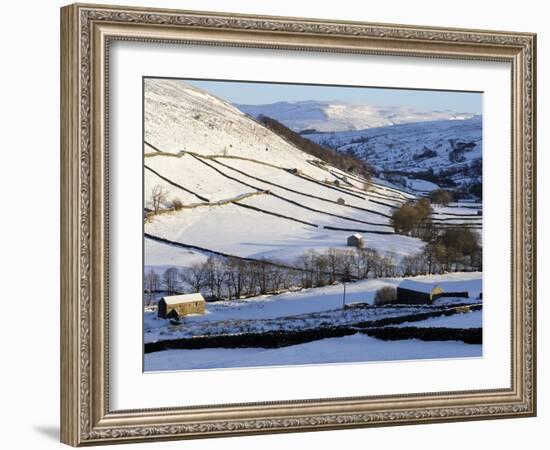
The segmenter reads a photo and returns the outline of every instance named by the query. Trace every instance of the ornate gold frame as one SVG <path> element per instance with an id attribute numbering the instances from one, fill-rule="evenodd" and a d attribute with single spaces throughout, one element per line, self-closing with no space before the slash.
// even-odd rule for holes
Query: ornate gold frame
<path id="1" fill-rule="evenodd" d="M 536 411 L 535 266 L 536 255 L 535 166 L 535 66 L 536 35 L 527 33 L 439 28 L 247 15 L 74 4 L 61 9 L 61 242 L 61 441 L 74 446 L 138 441 L 304 431 L 358 427 L 528 416 L 534 416 Z M 413 56 L 418 57 L 508 61 L 512 67 L 512 262 L 512 386 L 508 389 L 378 397 L 279 402 L 154 410 L 110 411 L 108 395 L 107 270 L 108 254 L 107 139 L 108 125 L 107 94 L 109 43 L 113 40 L 128 40 L 206 44 L 229 46 Z"/>

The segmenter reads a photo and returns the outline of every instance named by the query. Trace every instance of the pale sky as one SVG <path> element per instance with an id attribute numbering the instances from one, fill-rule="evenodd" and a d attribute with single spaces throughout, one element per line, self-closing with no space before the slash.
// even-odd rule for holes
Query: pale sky
<path id="1" fill-rule="evenodd" d="M 335 86 L 273 83 L 264 83 L 232 81 L 211 81 L 184 79 L 183 82 L 191 84 L 231 103 L 244 104 L 268 104 L 283 101 L 289 102 L 310 100 L 323 101 L 342 101 L 379 107 L 398 106 L 412 107 L 418 110 L 451 110 L 455 112 L 481 114 L 482 110 L 482 92 L 437 91 L 409 89 Z"/>

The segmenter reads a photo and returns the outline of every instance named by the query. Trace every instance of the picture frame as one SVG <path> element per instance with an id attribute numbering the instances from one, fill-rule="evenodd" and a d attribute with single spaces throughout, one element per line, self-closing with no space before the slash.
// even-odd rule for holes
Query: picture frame
<path id="1" fill-rule="evenodd" d="M 441 28 L 205 12 L 75 4 L 61 8 L 61 441 L 72 446 L 319 430 L 534 416 L 536 412 L 536 193 L 536 35 L 529 33 Z M 109 193 L 114 174 L 110 169 L 109 136 L 111 132 L 109 119 L 111 45 L 117 41 L 153 43 L 168 45 L 205 45 L 218 47 L 365 55 L 463 61 L 473 65 L 481 61 L 506 62 L 511 67 L 511 184 L 510 238 L 511 244 L 511 329 L 510 386 L 506 388 L 324 398 L 269 401 L 259 398 L 253 402 L 115 410 L 109 405 L 112 396 L 109 315 L 109 288 L 113 280 L 109 265 L 111 255 Z"/>

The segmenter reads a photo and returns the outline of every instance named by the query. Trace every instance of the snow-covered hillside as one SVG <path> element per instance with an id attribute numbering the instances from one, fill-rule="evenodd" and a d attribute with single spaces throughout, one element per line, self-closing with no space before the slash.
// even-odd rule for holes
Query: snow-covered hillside
<path id="1" fill-rule="evenodd" d="M 154 215 L 145 222 L 145 262 L 148 267 L 164 268 L 170 264 L 183 267 L 215 252 L 249 258 L 267 258 L 290 262 L 307 250 L 312 249 L 323 251 L 335 247 L 346 247 L 347 237 L 353 233 L 362 233 L 366 246 L 382 253 L 393 252 L 399 257 L 418 253 L 424 244 L 419 239 L 395 234 L 389 222 L 392 210 L 415 196 L 374 183 L 365 191 L 365 179 L 342 172 L 303 152 L 231 105 L 205 92 L 175 80 L 147 79 L 145 87 L 145 141 L 144 196 L 146 209 L 153 209 L 152 190 L 160 185 L 165 194 L 161 200 L 161 209 L 168 209 L 178 200 L 182 205 L 181 210 Z M 450 208 L 436 208 L 436 219 L 449 224 L 467 223 L 476 228 L 481 227 L 481 218 L 475 209 Z"/>
<path id="2" fill-rule="evenodd" d="M 145 79 L 145 140 L 163 152 L 177 154 L 182 151 L 194 152 L 203 155 L 228 155 L 255 159 L 263 162 L 291 167 L 307 168 L 310 173 L 322 174 L 306 162 L 312 157 L 296 150 L 295 147 L 247 116 L 229 103 L 204 91 L 178 80 Z M 154 151 L 147 144 L 144 148 L 145 154 Z M 173 164 L 173 159 L 166 166 Z M 199 174 L 193 170 L 195 177 Z"/>
<path id="3" fill-rule="evenodd" d="M 441 120 L 462 120 L 471 118 L 473 115 L 469 113 L 463 113 L 447 110 L 435 110 L 427 111 L 419 110 L 409 107 L 379 107 L 363 104 L 359 104 L 337 101 L 330 102 L 316 101 L 299 101 L 295 102 L 277 102 L 272 104 L 256 105 L 235 105 L 241 110 L 253 116 L 265 115 L 277 120 L 295 131 L 314 130 L 321 132 L 332 132 L 356 130 L 408 123 Z"/>
<path id="4" fill-rule="evenodd" d="M 447 180 L 453 180 L 457 185 L 474 182 L 481 182 L 482 132 L 482 121 L 480 115 L 466 120 L 448 120 L 388 126 L 352 132 L 324 133 L 307 134 L 303 136 L 313 141 L 336 149 L 340 152 L 352 154 L 367 161 L 379 171 L 415 173 L 433 170 L 436 175 L 444 171 Z"/>

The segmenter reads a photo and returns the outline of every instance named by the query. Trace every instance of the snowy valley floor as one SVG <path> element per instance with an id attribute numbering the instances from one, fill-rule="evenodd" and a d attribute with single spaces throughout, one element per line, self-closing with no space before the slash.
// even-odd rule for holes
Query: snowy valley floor
<path id="1" fill-rule="evenodd" d="M 483 314 L 479 297 L 482 287 L 482 273 L 470 272 L 418 277 L 418 281 L 435 281 L 449 292 L 467 291 L 470 298 L 442 298 L 430 305 L 372 306 L 375 291 L 384 285 L 396 286 L 401 279 L 372 279 L 349 284 L 346 299 L 346 309 L 342 310 L 342 285 L 310 289 L 278 295 L 262 296 L 244 300 L 208 303 L 206 314 L 186 316 L 179 324 L 171 324 L 166 320 L 157 317 L 156 308 L 146 308 L 144 315 L 144 343 L 149 348 L 144 357 L 144 371 L 151 371 L 297 365 L 445 358 L 482 357 L 482 344 L 461 342 L 452 337 L 453 329 L 482 332 Z M 445 340 L 418 339 L 382 340 L 354 331 L 374 327 L 383 328 L 388 326 L 400 329 L 409 327 L 430 332 L 439 329 L 443 330 Z M 348 331 L 335 337 L 322 336 L 285 346 L 263 345 L 257 342 L 258 336 L 266 337 L 266 333 L 275 333 L 274 340 L 310 330 L 317 331 L 327 327 L 348 327 Z M 449 314 L 448 308 L 469 303 L 474 307 Z M 192 347 L 197 340 L 209 341 L 205 348 Z M 179 340 L 182 346 L 162 346 Z M 252 336 L 252 340 L 239 341 L 239 336 Z M 422 336 L 423 332 L 411 336 Z"/>
<path id="2" fill-rule="evenodd" d="M 169 350 L 145 355 L 144 365 L 146 371 L 162 371 L 196 369 L 253 367 L 362 362 L 447 358 L 469 358 L 482 356 L 482 345 L 474 345 L 451 341 L 443 342 L 428 342 L 417 340 L 393 341 L 384 341 L 359 334 L 350 336 L 325 339 L 318 341 L 276 349 L 251 348 L 229 349 L 218 348 L 195 350 Z"/>

